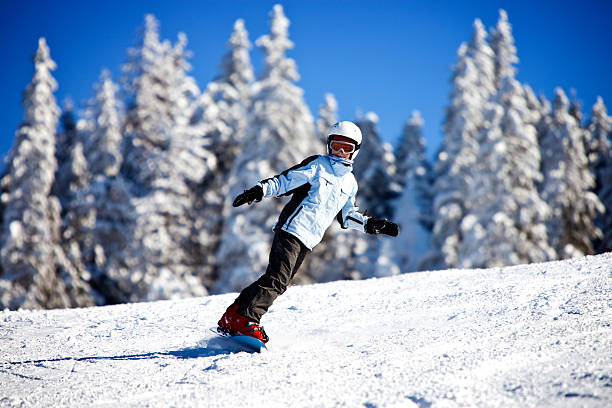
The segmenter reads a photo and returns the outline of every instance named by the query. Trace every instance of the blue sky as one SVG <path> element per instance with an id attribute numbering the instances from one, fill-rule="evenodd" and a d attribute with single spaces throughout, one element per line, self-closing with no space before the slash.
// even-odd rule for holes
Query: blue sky
<path id="1" fill-rule="evenodd" d="M 117 81 L 128 48 L 135 42 L 146 13 L 153 13 L 161 22 L 161 37 L 175 41 L 178 31 L 186 32 L 193 55 L 191 73 L 202 90 L 215 75 L 222 55 L 226 52 L 225 43 L 237 18 L 244 18 L 251 42 L 268 32 L 268 14 L 274 4 L 281 3 L 290 22 L 290 37 L 296 47 L 287 54 L 296 60 L 301 79 L 298 84 L 305 92 L 305 99 L 315 117 L 326 92 L 332 92 L 338 101 L 340 119 L 354 119 L 357 111 L 378 113 L 379 129 L 384 140 L 395 143 L 412 111 L 419 110 L 425 120 L 424 132 L 430 158 L 438 147 L 442 136 L 440 128 L 448 98 L 450 70 L 461 42 L 470 40 L 473 19 L 480 18 L 487 28 L 495 26 L 500 7 L 508 12 L 520 58 L 517 78 L 550 98 L 556 86 L 575 90 L 587 114 L 598 95 L 602 96 L 610 112 L 612 104 L 612 3 L 600 1 L 390 1 L 324 1 L 320 0 L 284 1 L 128 1 L 3 1 L 0 7 L 0 76 L 2 83 L 0 90 L 0 154 L 6 153 L 12 145 L 15 131 L 22 119 L 21 94 L 33 75 L 31 57 L 41 36 L 46 38 L 58 67 L 54 74 L 60 86 L 56 94 L 59 104 L 68 96 L 78 105 L 91 96 L 92 86 L 103 68 L 109 68 Z M 257 74 L 261 69 L 261 52 L 254 46 L 251 57 Z"/>

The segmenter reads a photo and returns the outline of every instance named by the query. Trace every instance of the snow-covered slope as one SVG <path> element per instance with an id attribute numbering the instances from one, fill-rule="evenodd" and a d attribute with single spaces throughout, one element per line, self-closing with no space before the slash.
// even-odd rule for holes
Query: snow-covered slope
<path id="1" fill-rule="evenodd" d="M 0 407 L 25 406 L 199 406 L 250 406 L 451 407 L 458 406 L 605 407 L 612 406 L 612 254 L 566 261 L 487 270 L 455 270 L 419 273 L 365 281 L 346 281 L 290 288 L 274 305 L 262 321 L 271 337 L 269 353 L 255 354 L 229 352 L 223 339 L 208 331 L 236 294 L 181 300 L 72 310 L 0 312 Z"/>

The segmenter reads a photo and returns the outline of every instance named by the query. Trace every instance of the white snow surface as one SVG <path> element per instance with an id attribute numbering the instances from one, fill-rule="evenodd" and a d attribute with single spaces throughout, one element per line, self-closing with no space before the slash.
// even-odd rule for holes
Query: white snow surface
<path id="1" fill-rule="evenodd" d="M 0 407 L 117 406 L 140 407 L 198 406 L 225 407 L 255 406 L 276 407 L 360 407 L 480 407 L 484 406 L 523 407 L 611 407 L 612 399 L 612 253 L 557 262 L 481 270 L 452 270 L 415 273 L 386 278 L 291 287 L 272 307 L 262 322 L 271 338 L 267 353 L 230 352 L 228 342 L 210 331 L 236 294 L 219 295 L 181 300 L 50 311 L 0 311 Z"/>

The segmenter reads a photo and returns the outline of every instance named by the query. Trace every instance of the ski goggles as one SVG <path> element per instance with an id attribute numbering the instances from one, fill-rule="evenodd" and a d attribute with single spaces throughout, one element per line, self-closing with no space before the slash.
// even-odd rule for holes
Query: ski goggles
<path id="1" fill-rule="evenodd" d="M 334 140 L 329 141 L 330 150 L 338 152 L 342 151 L 346 154 L 353 153 L 356 149 L 356 147 L 354 143 L 352 143 L 344 141 Z"/>

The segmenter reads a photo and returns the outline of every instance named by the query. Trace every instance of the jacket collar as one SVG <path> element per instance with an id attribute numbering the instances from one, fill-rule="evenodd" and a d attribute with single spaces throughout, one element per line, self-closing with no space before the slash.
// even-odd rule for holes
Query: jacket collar
<path id="1" fill-rule="evenodd" d="M 327 155 L 329 160 L 332 168 L 334 172 L 337 176 L 343 176 L 348 173 L 352 171 L 352 166 L 353 160 L 344 159 L 333 155 Z"/>

